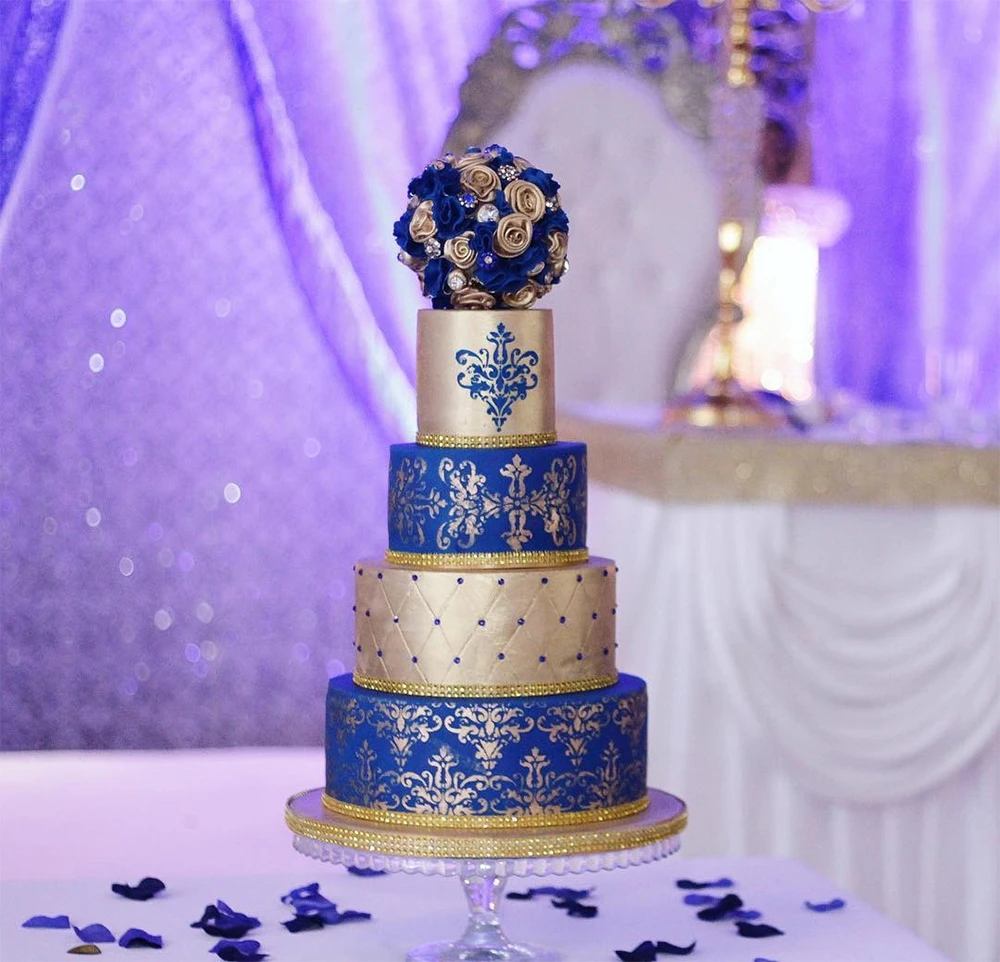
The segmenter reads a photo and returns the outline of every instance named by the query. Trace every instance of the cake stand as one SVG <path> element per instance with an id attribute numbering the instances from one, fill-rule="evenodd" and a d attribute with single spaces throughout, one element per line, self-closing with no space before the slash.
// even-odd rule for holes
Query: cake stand
<path id="1" fill-rule="evenodd" d="M 465 933 L 456 941 L 430 943 L 415 948 L 407 956 L 408 962 L 558 962 L 560 954 L 542 948 L 509 942 L 501 929 L 498 908 L 507 877 L 558 875 L 628 867 L 664 858 L 678 851 L 687 816 L 685 803 L 674 796 L 651 788 L 648 808 L 636 815 L 602 822 L 554 828 L 531 827 L 503 829 L 487 836 L 481 831 L 402 826 L 352 818 L 328 811 L 322 804 L 322 788 L 295 794 L 286 805 L 286 821 L 294 836 L 294 847 L 302 854 L 325 862 L 396 872 L 459 877 L 470 911 Z"/>

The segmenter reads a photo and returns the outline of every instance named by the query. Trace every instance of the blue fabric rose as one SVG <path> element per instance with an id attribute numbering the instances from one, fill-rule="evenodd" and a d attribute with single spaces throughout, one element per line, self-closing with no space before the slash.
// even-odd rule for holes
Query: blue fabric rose
<path id="1" fill-rule="evenodd" d="M 434 219 L 437 229 L 437 236 L 442 239 L 448 239 L 454 237 L 466 229 L 466 210 L 455 196 L 444 194 L 436 198 L 433 205 Z"/>
<path id="2" fill-rule="evenodd" d="M 473 231 L 473 237 L 470 242 L 470 246 L 475 250 L 478 255 L 488 252 L 492 252 L 492 245 L 493 237 L 496 231 L 496 222 L 487 222 L 477 223 Z"/>
<path id="3" fill-rule="evenodd" d="M 413 210 L 408 210 L 393 224 L 393 234 L 399 247 L 408 254 L 415 257 L 424 257 L 424 246 L 411 239 L 409 232 L 409 226 L 413 216 Z"/>
<path id="4" fill-rule="evenodd" d="M 493 202 L 497 208 L 501 217 L 506 216 L 514 212 L 513 208 L 507 200 L 505 195 L 502 189 L 496 190 Z"/>
<path id="5" fill-rule="evenodd" d="M 454 167 L 447 165 L 440 169 L 429 166 L 419 175 L 409 182 L 408 191 L 422 200 L 433 199 L 446 195 L 456 196 L 460 190 L 460 174 Z"/>
<path id="6" fill-rule="evenodd" d="M 520 173 L 519 178 L 529 182 L 540 188 L 547 198 L 554 197 L 559 189 L 560 185 L 551 174 L 534 167 L 528 167 Z"/>
<path id="7" fill-rule="evenodd" d="M 527 277 L 525 270 L 511 261 L 492 252 L 488 252 L 478 258 L 475 274 L 475 278 L 489 291 L 497 293 L 513 293 L 521 288 L 526 281 Z"/>
<path id="8" fill-rule="evenodd" d="M 551 232 L 568 232 L 569 228 L 568 217 L 561 208 L 554 211 L 548 211 L 541 219 L 535 229 L 544 236 L 548 236 Z"/>
<path id="9" fill-rule="evenodd" d="M 445 290 L 445 282 L 447 275 L 451 268 L 451 264 L 445 258 L 440 257 L 429 260 L 424 270 L 424 287 L 426 295 L 434 298 L 442 295 Z"/>
<path id="10" fill-rule="evenodd" d="M 513 165 L 515 159 L 513 153 L 509 150 L 498 144 L 493 144 L 487 149 L 495 153 L 490 165 L 496 170 L 501 166 L 508 166 Z"/>

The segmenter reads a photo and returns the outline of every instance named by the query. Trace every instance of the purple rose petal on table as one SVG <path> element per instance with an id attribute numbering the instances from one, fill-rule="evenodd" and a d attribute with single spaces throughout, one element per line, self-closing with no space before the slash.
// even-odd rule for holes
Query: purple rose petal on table
<path id="1" fill-rule="evenodd" d="M 51 916 L 38 915 L 30 918 L 21 924 L 23 928 L 67 929 L 71 927 L 69 917 L 65 915 Z"/>
<path id="2" fill-rule="evenodd" d="M 215 954 L 224 962 L 260 962 L 268 957 L 266 953 L 260 953 L 261 942 L 253 940 L 245 940 L 241 941 L 222 939 L 208 951 Z"/>
<path id="3" fill-rule="evenodd" d="M 554 907 L 567 910 L 568 917 L 591 918 L 596 916 L 598 912 L 598 907 L 585 905 L 574 899 L 554 899 L 550 902 Z"/>
<path id="4" fill-rule="evenodd" d="M 281 924 L 291 933 L 324 928 L 325 926 L 323 919 L 317 916 L 297 916 L 292 919 L 284 921 Z"/>
<path id="5" fill-rule="evenodd" d="M 518 900 L 526 900 L 538 896 L 550 896 L 557 899 L 578 901 L 590 897 L 593 889 L 578 890 L 569 888 L 548 886 L 531 888 L 526 892 L 509 892 L 506 898 Z"/>
<path id="6" fill-rule="evenodd" d="M 111 887 L 112 891 L 130 900 L 145 901 L 151 898 L 166 888 L 165 884 L 159 879 L 154 877 L 145 877 L 134 887 L 124 883 L 113 883 Z"/>
<path id="7" fill-rule="evenodd" d="M 360 877 L 374 877 L 387 874 L 386 870 L 378 870 L 370 868 L 366 868 L 355 866 L 348 866 L 347 869 L 348 873 Z"/>
<path id="8" fill-rule="evenodd" d="M 775 960 L 766 959 L 762 957 L 754 957 L 756 958 L 752 961 L 755 962 L 775 962 Z"/>
<path id="9" fill-rule="evenodd" d="M 110 930 L 102 924 L 98 923 L 94 923 L 85 927 L 81 928 L 74 926 L 73 929 L 79 939 L 85 943 L 113 943 L 117 940 Z"/>
<path id="10" fill-rule="evenodd" d="M 687 946 L 680 946 L 664 941 L 658 941 L 656 944 L 656 950 L 657 954 L 663 954 L 675 956 L 685 956 L 691 954 L 694 950 L 697 943 L 693 942 Z"/>
<path id="11" fill-rule="evenodd" d="M 655 942 L 648 940 L 639 944 L 632 950 L 615 950 L 618 957 L 623 962 L 655 962 L 657 947 Z"/>
<path id="12" fill-rule="evenodd" d="M 767 924 L 755 924 L 750 922 L 736 921 L 737 933 L 741 936 L 747 938 L 763 938 L 784 935 L 783 931 Z"/>
<path id="13" fill-rule="evenodd" d="M 844 908 L 847 902 L 840 898 L 836 898 L 827 902 L 819 903 L 813 903 L 805 900 L 804 904 L 809 910 L 820 913 L 838 910 Z"/>
<path id="14" fill-rule="evenodd" d="M 259 919 L 234 911 L 223 900 L 218 900 L 215 906 L 209 905 L 205 907 L 202 917 L 197 922 L 191 923 L 191 927 L 203 929 L 208 935 L 222 939 L 238 939 L 261 924 Z"/>
<path id="15" fill-rule="evenodd" d="M 710 888 L 731 888 L 734 884 L 731 879 L 725 877 L 712 881 L 696 881 L 688 879 L 680 879 L 676 881 L 676 886 L 681 889 L 692 890 Z"/>
<path id="16" fill-rule="evenodd" d="M 140 947 L 146 947 L 158 949 L 162 949 L 163 945 L 163 937 L 158 935 L 153 935 L 141 929 L 135 928 L 129 928 L 121 937 L 117 943 L 122 947 L 128 949 Z"/>
<path id="17" fill-rule="evenodd" d="M 727 917 L 730 920 L 752 921 L 761 918 L 762 913 L 756 910 L 737 909 L 729 913 Z"/>
<path id="18" fill-rule="evenodd" d="M 704 894 L 699 894 L 693 893 L 685 896 L 683 900 L 685 905 L 694 906 L 708 906 L 718 904 L 720 897 Z"/>
<path id="19" fill-rule="evenodd" d="M 726 917 L 730 913 L 743 907 L 743 902 L 741 898 L 733 893 L 729 893 L 720 899 L 713 905 L 701 910 L 697 913 L 697 917 L 702 920 L 712 922 L 720 920 Z"/>

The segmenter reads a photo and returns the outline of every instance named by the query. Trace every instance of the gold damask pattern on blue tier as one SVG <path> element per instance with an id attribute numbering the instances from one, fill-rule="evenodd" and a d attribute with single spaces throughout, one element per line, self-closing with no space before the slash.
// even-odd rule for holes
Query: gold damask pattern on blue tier
<path id="1" fill-rule="evenodd" d="M 418 437 L 424 440 L 435 437 L 492 439 L 490 443 L 500 447 L 505 438 L 555 437 L 552 316 L 549 310 L 422 310 L 418 312 L 417 343 L 417 411 Z"/>
<path id="2" fill-rule="evenodd" d="M 470 817 L 487 816 L 484 827 L 495 826 L 494 818 L 550 817 L 555 825 L 567 813 L 600 812 L 641 803 L 646 796 L 647 705 L 644 681 L 623 674 L 615 685 L 593 692 L 532 698 L 446 700 L 380 693 L 357 687 L 348 674 L 331 679 L 328 690 L 326 748 L 327 766 L 326 795 L 337 802 L 385 813 L 398 813 L 400 825 L 411 815 L 417 825 L 424 816 L 460 816 L 464 825 Z"/>
<path id="3" fill-rule="evenodd" d="M 440 565 L 461 564 L 470 556 L 549 554 L 557 564 L 559 551 L 577 553 L 586 547 L 587 493 L 586 446 L 579 443 L 563 442 L 536 448 L 469 451 L 461 448 L 429 448 L 410 443 L 390 446 L 388 513 L 388 554 L 437 555 Z"/>
<path id="4" fill-rule="evenodd" d="M 595 681 L 613 683 L 616 672 L 616 567 L 609 559 L 593 558 L 582 564 L 532 569 L 498 570 L 424 570 L 373 559 L 359 561 L 355 567 L 355 677 L 363 686 L 440 695 L 459 699 L 486 693 L 483 689 L 518 689 L 545 684 L 563 692 L 593 688 Z"/>

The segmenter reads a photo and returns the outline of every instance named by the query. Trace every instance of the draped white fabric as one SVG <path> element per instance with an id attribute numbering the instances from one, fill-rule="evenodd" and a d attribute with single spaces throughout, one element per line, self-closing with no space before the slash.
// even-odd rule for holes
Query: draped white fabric
<path id="1" fill-rule="evenodd" d="M 1000 511 L 981 508 L 894 509 L 784 504 L 666 504 L 592 485 L 590 543 L 619 562 L 619 660 L 624 669 L 647 677 L 651 698 L 650 783 L 685 796 L 693 812 L 686 851 L 796 855 L 860 893 L 957 959 L 995 959 L 1000 949 L 996 910 L 1000 895 Z"/>

